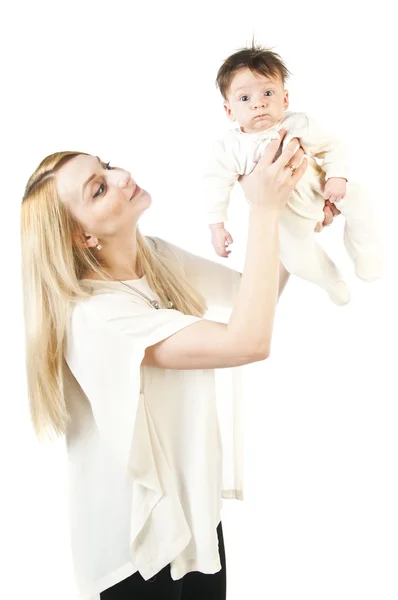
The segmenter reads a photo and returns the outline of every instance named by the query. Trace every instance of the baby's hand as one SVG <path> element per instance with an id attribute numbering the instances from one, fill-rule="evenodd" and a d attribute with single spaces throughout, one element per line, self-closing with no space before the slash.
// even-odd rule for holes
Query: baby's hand
<path id="1" fill-rule="evenodd" d="M 329 201 L 333 203 L 338 202 L 344 198 L 346 194 L 346 186 L 347 182 L 345 178 L 332 177 L 326 182 L 324 192 L 324 199 Z"/>
<path id="2" fill-rule="evenodd" d="M 324 227 L 329 226 L 333 223 L 334 217 L 342 213 L 339 211 L 335 205 L 328 200 L 326 200 L 323 208 L 324 214 L 324 218 L 323 222 L 318 222 L 315 228 L 315 232 L 321 232 Z"/>
<path id="3" fill-rule="evenodd" d="M 228 249 L 228 245 L 232 244 L 233 242 L 232 236 L 229 233 L 224 227 L 224 223 L 219 223 L 210 225 L 211 234 L 211 238 L 212 244 L 217 254 L 222 257 L 228 258 L 228 256 L 232 251 Z"/>

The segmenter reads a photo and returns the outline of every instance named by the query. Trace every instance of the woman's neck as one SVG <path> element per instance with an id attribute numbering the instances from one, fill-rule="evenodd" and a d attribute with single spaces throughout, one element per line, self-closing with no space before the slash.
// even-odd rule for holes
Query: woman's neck
<path id="1" fill-rule="evenodd" d="M 125 280 L 140 279 L 144 275 L 138 271 L 137 264 L 137 248 L 138 246 L 136 236 L 133 240 L 130 238 L 125 241 L 121 241 L 109 243 L 104 242 L 101 250 L 93 250 L 103 272 L 112 278 L 118 280 Z M 92 273 L 84 278 L 97 278 L 98 274 Z"/>
<path id="2" fill-rule="evenodd" d="M 128 272 L 119 270 L 115 273 L 106 268 L 102 268 L 102 272 L 106 274 L 111 278 L 119 281 L 132 280 L 137 279 L 137 280 L 142 278 L 143 274 L 140 274 L 135 271 L 133 273 L 130 269 Z M 84 275 L 81 279 L 98 279 L 98 274 L 95 272 L 91 272 Z"/>

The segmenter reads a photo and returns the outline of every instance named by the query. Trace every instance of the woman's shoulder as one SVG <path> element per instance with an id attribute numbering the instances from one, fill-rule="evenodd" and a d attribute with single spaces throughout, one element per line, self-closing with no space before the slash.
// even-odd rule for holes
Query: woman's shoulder
<path id="1" fill-rule="evenodd" d="M 177 248 L 175 245 L 163 238 L 156 236 L 145 236 L 145 239 L 152 249 L 162 252 L 170 252 L 174 249 L 172 248 Z"/>
<path id="2" fill-rule="evenodd" d="M 214 260 L 190 250 L 184 248 L 161 238 L 151 236 L 153 247 L 159 251 L 164 256 L 174 258 L 183 268 L 187 275 L 193 276 L 194 275 L 201 276 L 212 279 L 221 277 L 223 279 L 232 277 L 240 279 L 241 273 L 228 266 L 215 261 Z"/>
<path id="3" fill-rule="evenodd" d="M 192 254 L 181 247 L 172 243 L 166 239 L 155 236 L 146 236 L 147 242 L 153 250 L 157 252 L 164 258 L 173 263 L 175 267 L 179 267 L 185 269 L 187 261 Z"/>
<path id="4" fill-rule="evenodd" d="M 146 236 L 146 239 L 153 249 L 167 256 L 170 256 L 178 258 L 184 261 L 185 260 L 190 257 L 195 257 L 200 258 L 199 255 L 194 254 L 193 252 L 189 251 L 182 247 L 163 238 L 155 236 Z"/>

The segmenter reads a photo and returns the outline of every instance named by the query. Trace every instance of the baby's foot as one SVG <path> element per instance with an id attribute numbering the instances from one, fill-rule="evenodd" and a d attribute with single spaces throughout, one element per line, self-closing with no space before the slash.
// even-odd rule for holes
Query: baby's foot
<path id="1" fill-rule="evenodd" d="M 374 243 L 374 244 L 362 247 L 362 250 L 355 249 L 345 229 L 344 236 L 344 241 L 347 252 L 354 264 L 356 276 L 365 281 L 371 282 L 381 277 L 382 273 L 382 257 L 379 244 Z"/>
<path id="2" fill-rule="evenodd" d="M 350 300 L 351 296 L 350 291 L 344 281 L 337 281 L 337 282 L 329 286 L 326 290 L 329 296 L 334 303 L 340 306 L 347 304 Z"/>
<path id="3" fill-rule="evenodd" d="M 364 253 L 359 255 L 358 255 L 354 261 L 355 271 L 357 277 L 367 282 L 371 282 L 381 277 L 382 273 L 382 261 L 380 255 L 376 254 L 368 254 Z"/>

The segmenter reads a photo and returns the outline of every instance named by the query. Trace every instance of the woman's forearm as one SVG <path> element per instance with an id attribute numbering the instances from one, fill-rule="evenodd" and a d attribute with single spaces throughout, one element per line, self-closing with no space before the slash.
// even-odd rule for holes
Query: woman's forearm
<path id="1" fill-rule="evenodd" d="M 241 283 L 227 327 L 232 339 L 246 348 L 251 352 L 253 351 L 264 357 L 269 355 L 275 311 L 278 295 L 280 274 L 279 251 L 279 212 L 276 208 L 260 207 L 255 207 L 251 209 L 246 256 Z M 283 279 L 282 290 L 286 283 L 288 276 L 282 271 Z"/>
<path id="2" fill-rule="evenodd" d="M 281 291 L 286 283 L 288 275 L 280 266 L 279 257 L 279 216 L 298 181 L 302 176 L 307 165 L 301 149 L 297 149 L 298 140 L 292 140 L 276 160 L 275 156 L 281 141 L 272 140 L 253 172 L 241 181 L 242 187 L 251 207 L 246 257 L 240 285 L 228 324 L 202 319 L 178 332 L 147 350 L 145 356 L 146 364 L 168 368 L 188 369 L 219 368 L 235 366 L 266 359 L 270 351 L 272 332 L 281 276 Z"/>
<path id="3" fill-rule="evenodd" d="M 280 297 L 289 279 L 290 275 L 290 274 L 286 269 L 282 263 L 281 261 L 279 264 L 279 281 L 278 298 Z"/>

